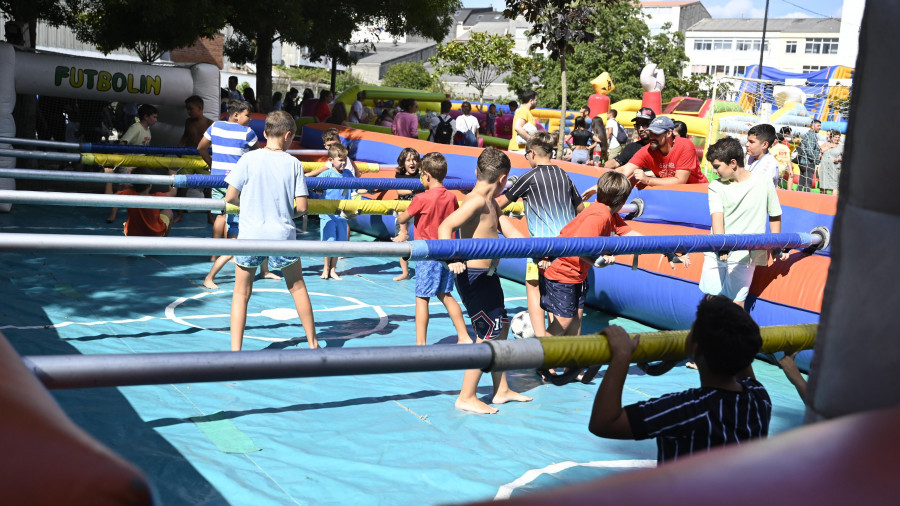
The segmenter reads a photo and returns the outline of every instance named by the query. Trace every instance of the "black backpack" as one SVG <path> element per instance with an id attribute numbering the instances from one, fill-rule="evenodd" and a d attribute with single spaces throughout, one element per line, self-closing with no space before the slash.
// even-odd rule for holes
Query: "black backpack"
<path id="1" fill-rule="evenodd" d="M 628 141 L 628 137 L 624 129 L 621 124 L 616 121 L 616 125 L 618 128 L 617 132 L 616 137 L 617 142 L 621 145 L 625 145 Z"/>
<path id="2" fill-rule="evenodd" d="M 450 122 L 452 120 L 444 120 L 444 117 L 438 116 L 439 122 L 434 131 L 433 141 L 437 143 L 450 144 L 453 136 L 453 129 Z"/>

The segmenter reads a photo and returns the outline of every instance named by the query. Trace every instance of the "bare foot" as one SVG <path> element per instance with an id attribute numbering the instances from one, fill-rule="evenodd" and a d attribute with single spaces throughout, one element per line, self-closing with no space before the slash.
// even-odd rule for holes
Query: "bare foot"
<path id="1" fill-rule="evenodd" d="M 685 365 L 687 368 L 696 370 L 698 369 L 697 365 L 693 362 L 690 361 L 685 364 Z"/>
<path id="2" fill-rule="evenodd" d="M 458 337 L 458 341 L 457 344 L 473 344 L 474 341 L 468 336 L 464 336 L 466 337 Z"/>
<path id="3" fill-rule="evenodd" d="M 270 271 L 269 271 L 259 276 L 263 279 L 279 280 L 283 279 L 279 276 Z"/>
<path id="4" fill-rule="evenodd" d="M 325 272 L 323 272 L 320 277 L 322 279 L 328 279 L 329 277 L 329 275 L 327 271 Z"/>
<path id="5" fill-rule="evenodd" d="M 492 407 L 479 400 L 477 398 L 471 401 L 465 401 L 457 399 L 455 403 L 455 408 L 460 410 L 467 411 L 479 414 L 496 414 L 499 410 Z"/>
<path id="6" fill-rule="evenodd" d="M 333 279 L 340 281 L 342 281 L 342 278 L 335 272 L 337 271 L 332 271 L 330 275 L 330 278 Z"/>
<path id="7" fill-rule="evenodd" d="M 213 282 L 214 281 L 210 278 L 205 278 L 203 282 L 203 286 L 208 289 L 215 290 L 219 289 L 219 286 Z"/>
<path id="8" fill-rule="evenodd" d="M 510 390 L 503 394 L 498 394 L 493 397 L 492 403 L 497 404 L 501 404 L 514 401 L 519 402 L 528 402 L 533 400 L 532 398 L 516 392 Z"/>
<path id="9" fill-rule="evenodd" d="M 409 276 L 408 271 L 407 273 L 403 273 L 393 278 L 393 281 L 399 281 L 404 280 L 409 278 Z"/>

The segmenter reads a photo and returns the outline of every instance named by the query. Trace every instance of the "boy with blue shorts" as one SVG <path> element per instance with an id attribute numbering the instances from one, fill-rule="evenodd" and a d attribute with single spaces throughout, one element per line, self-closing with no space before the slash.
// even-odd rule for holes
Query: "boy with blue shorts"
<path id="1" fill-rule="evenodd" d="M 443 221 L 438 229 L 438 239 L 450 239 L 458 228 L 460 238 L 498 238 L 498 229 L 508 238 L 518 238 L 523 237 L 508 218 L 501 213 L 500 207 L 495 199 L 505 188 L 511 165 L 506 154 L 494 147 L 488 147 L 478 156 L 475 187 L 465 198 L 461 206 Z M 465 261 L 448 262 L 450 271 L 456 274 L 456 286 L 476 333 L 476 342 L 495 339 L 506 340 L 509 329 L 509 321 L 505 308 L 503 293 L 499 278 L 495 271 L 497 262 L 489 259 L 472 259 Z M 477 387 L 482 375 L 482 370 L 474 369 L 465 371 L 463 384 L 458 398 L 454 404 L 457 409 L 483 414 L 495 414 L 498 410 L 477 399 Z M 492 379 L 494 384 L 492 403 L 500 404 L 512 401 L 526 402 L 532 399 L 510 389 L 507 383 L 505 372 L 493 372 Z"/>
<path id="2" fill-rule="evenodd" d="M 709 147 L 706 157 L 720 177 L 709 183 L 708 200 L 712 223 L 711 234 L 765 234 L 767 217 L 771 233 L 780 233 L 782 212 L 771 177 L 759 171 L 750 172 L 744 168 L 744 151 L 738 139 L 726 137 Z M 704 253 L 704 262 L 699 287 L 707 296 L 724 295 L 743 308 L 748 295 L 755 267 L 768 264 L 768 252 L 764 250 L 710 252 Z M 789 253 L 778 248 L 772 252 L 774 260 L 786 260 Z"/>
<path id="3" fill-rule="evenodd" d="M 316 176 L 320 178 L 339 178 L 344 177 L 348 178 L 359 177 L 355 169 L 348 161 L 348 149 L 340 143 L 333 143 L 328 149 L 329 160 L 322 171 Z M 320 232 L 322 241 L 349 241 L 349 224 L 347 219 L 340 215 L 325 214 L 320 216 Z M 325 257 L 321 278 L 343 280 L 336 272 L 336 265 L 339 257 Z M 324 198 L 328 200 L 347 200 L 350 196 L 350 189 L 325 189 Z"/>
<path id="4" fill-rule="evenodd" d="M 447 161 L 441 153 L 433 152 L 425 155 L 420 162 L 420 179 L 427 191 L 415 195 L 406 211 L 400 213 L 397 218 L 400 229 L 393 241 L 400 242 L 409 240 L 408 222 L 415 217 L 416 229 L 417 240 L 438 240 L 438 226 L 459 207 L 457 197 L 442 185 L 447 172 Z M 416 345 L 425 345 L 429 320 L 429 299 L 436 296 L 445 307 L 458 334 L 458 344 L 471 343 L 460 306 L 451 294 L 455 278 L 444 262 L 426 260 L 417 262 L 415 295 Z"/>
<path id="5" fill-rule="evenodd" d="M 293 220 L 294 212 L 306 214 L 308 192 L 301 162 L 284 151 L 292 142 L 296 126 L 293 117 L 285 111 L 276 111 L 269 114 L 266 120 L 265 132 L 267 147 L 244 155 L 225 179 L 229 186 L 225 198 L 228 203 L 241 206 L 242 222 L 237 239 L 266 240 L 296 240 L 296 230 Z M 256 270 L 267 258 L 263 256 L 235 256 L 236 274 L 231 310 L 231 350 L 241 350 L 249 302 Z M 268 257 L 269 268 L 282 270 L 287 287 L 291 294 L 311 350 L 318 347 L 311 304 L 302 273 L 302 267 L 299 257 Z"/>

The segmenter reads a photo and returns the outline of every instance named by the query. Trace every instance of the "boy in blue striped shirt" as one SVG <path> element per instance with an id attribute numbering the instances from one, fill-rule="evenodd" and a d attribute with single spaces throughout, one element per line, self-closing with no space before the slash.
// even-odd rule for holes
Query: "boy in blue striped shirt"
<path id="1" fill-rule="evenodd" d="M 639 335 L 632 339 L 620 326 L 609 326 L 601 332 L 606 335 L 611 353 L 611 360 L 595 398 L 588 430 L 600 437 L 637 440 L 656 438 L 659 464 L 706 451 L 713 447 L 744 442 L 767 436 L 771 414 L 771 401 L 765 389 L 755 378 L 751 364 L 762 345 L 759 327 L 745 310 L 724 296 L 709 296 L 699 304 L 696 318 L 686 340 L 686 352 L 697 365 L 701 387 L 679 392 L 622 407 L 621 402 L 624 384 L 633 354 L 639 343 Z"/>
<path id="2" fill-rule="evenodd" d="M 205 132 L 197 147 L 199 154 L 211 168 L 211 176 L 227 176 L 236 165 L 243 154 L 259 147 L 257 136 L 249 126 L 251 118 L 251 105 L 244 100 L 231 100 L 227 102 L 228 121 L 215 121 Z M 213 226 L 213 238 L 236 238 L 238 233 L 238 215 L 228 216 L 223 212 L 217 216 Z M 230 256 L 212 257 L 214 263 L 203 282 L 204 287 L 214 290 L 220 288 L 214 281 L 215 275 L 234 257 Z M 224 199 L 225 193 L 223 188 L 212 188 L 212 199 Z M 264 263 L 261 267 L 261 276 L 271 279 L 281 279 L 269 272 Z"/>

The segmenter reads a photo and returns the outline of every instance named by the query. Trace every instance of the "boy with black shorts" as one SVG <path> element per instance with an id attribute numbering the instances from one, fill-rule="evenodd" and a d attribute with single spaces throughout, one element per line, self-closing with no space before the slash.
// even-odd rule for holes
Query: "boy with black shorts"
<path id="1" fill-rule="evenodd" d="M 431 240 L 438 239 L 438 226 L 459 207 L 457 197 L 442 185 L 447 172 L 447 160 L 441 153 L 433 152 L 425 155 L 421 162 L 420 179 L 427 191 L 415 195 L 406 211 L 401 212 L 396 219 L 401 228 L 394 241 L 401 242 L 409 239 L 408 224 L 415 217 L 417 240 Z M 471 343 L 460 306 L 453 297 L 451 293 L 454 283 L 454 276 L 443 262 L 427 260 L 417 262 L 415 296 L 416 345 L 425 345 L 429 320 L 429 302 L 431 297 L 436 297 L 443 303 L 458 334 L 458 344 Z"/>
<path id="2" fill-rule="evenodd" d="M 478 156 L 475 187 L 465 198 L 460 208 L 447 217 L 438 228 L 438 239 L 451 239 L 454 231 L 459 230 L 461 238 L 498 238 L 498 228 L 507 238 L 523 237 L 507 217 L 502 215 L 500 207 L 495 199 L 505 188 L 511 165 L 506 154 L 494 147 L 488 147 Z M 495 271 L 497 261 L 486 259 L 471 259 L 466 261 L 450 262 L 448 268 L 456 275 L 456 285 L 476 334 L 476 342 L 495 339 L 506 340 L 509 329 L 509 320 L 505 309 L 503 293 L 499 277 Z M 454 404 L 457 409 L 483 414 L 495 414 L 498 410 L 477 399 L 477 387 L 482 375 L 482 370 L 474 369 L 465 371 L 463 384 L 458 398 Z M 494 386 L 492 403 L 500 404 L 512 401 L 526 402 L 533 399 L 509 389 L 504 371 L 491 374 Z"/>
<path id="3" fill-rule="evenodd" d="M 557 237 L 564 226 L 571 222 L 584 208 L 581 196 L 566 172 L 553 163 L 552 157 L 555 145 L 551 134 L 544 132 L 537 132 L 527 140 L 525 156 L 532 168 L 514 182 L 506 192 L 498 197 L 497 201 L 501 209 L 521 198 L 524 202 L 524 212 L 530 237 Z M 544 313 L 540 307 L 539 280 L 541 276 L 538 266 L 529 259 L 526 264 L 526 296 L 529 315 L 536 337 L 544 336 L 546 327 Z"/>

